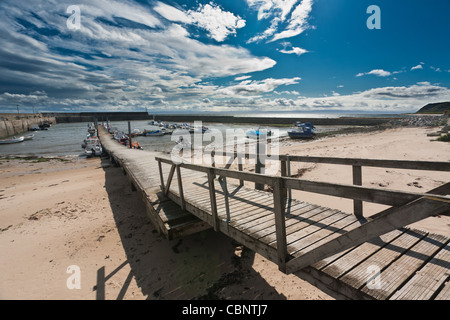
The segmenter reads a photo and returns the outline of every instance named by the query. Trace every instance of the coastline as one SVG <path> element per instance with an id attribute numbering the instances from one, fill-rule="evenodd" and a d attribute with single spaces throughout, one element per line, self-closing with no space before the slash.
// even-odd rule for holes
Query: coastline
<path id="1" fill-rule="evenodd" d="M 147 219 L 142 201 L 131 189 L 120 169 L 110 165 L 108 159 L 67 157 L 65 162 L 55 158 L 44 161 L 37 159 L 4 159 L 0 161 L 0 247 L 5 258 L 0 268 L 0 299 L 123 299 L 134 300 L 149 299 L 154 300 L 205 299 L 316 300 L 333 298 L 294 275 L 283 275 L 275 265 L 222 235 L 210 230 L 186 238 L 169 241 L 159 236 Z M 343 133 L 307 142 L 285 140 L 281 142 L 281 153 L 305 155 L 365 158 L 450 161 L 450 144 L 434 141 L 427 134 L 438 129 L 423 127 L 399 127 L 371 132 Z M 418 192 L 425 192 L 449 180 L 449 173 L 363 168 L 363 185 Z M 339 166 L 304 163 L 293 166 L 293 170 L 305 179 L 351 184 L 351 169 Z M 294 192 L 294 198 L 351 212 L 351 201 L 337 198 Z M 450 217 L 432 217 L 415 224 L 416 228 L 446 235 L 450 234 Z M 81 270 L 81 289 L 69 290 L 66 285 L 68 277 L 67 267 L 77 265 Z M 381 209 L 376 205 L 364 204 L 365 215 L 369 216 Z M 97 282 L 102 271 L 107 279 L 102 286 Z"/>

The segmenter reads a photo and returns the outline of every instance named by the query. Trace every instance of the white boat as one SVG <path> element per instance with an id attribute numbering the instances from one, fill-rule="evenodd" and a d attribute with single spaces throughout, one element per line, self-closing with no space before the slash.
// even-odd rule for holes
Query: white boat
<path id="1" fill-rule="evenodd" d="M 20 137 L 14 137 L 10 139 L 0 140 L 0 144 L 6 144 L 19 143 L 24 141 L 26 139 L 22 136 Z"/>
<path id="2" fill-rule="evenodd" d="M 100 141 L 98 137 L 90 137 L 86 139 L 86 142 L 85 153 L 88 157 L 97 156 L 101 156 L 103 152 L 102 146 Z"/>
<path id="3" fill-rule="evenodd" d="M 29 135 L 25 136 L 24 137 L 24 141 L 31 140 L 34 138 L 34 134 Z"/>

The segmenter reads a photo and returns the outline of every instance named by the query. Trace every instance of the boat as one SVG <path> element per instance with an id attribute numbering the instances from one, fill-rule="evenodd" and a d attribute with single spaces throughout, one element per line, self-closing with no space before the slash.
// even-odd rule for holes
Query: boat
<path id="1" fill-rule="evenodd" d="M 24 141 L 32 140 L 34 138 L 34 134 L 30 134 L 32 135 L 28 135 L 24 136 Z"/>
<path id="2" fill-rule="evenodd" d="M 287 131 L 290 138 L 297 139 L 310 139 L 314 138 L 316 134 L 314 130 L 315 127 L 310 123 L 308 122 L 305 123 L 301 122 L 296 122 L 295 124 L 295 128 L 291 130 Z"/>
<path id="3" fill-rule="evenodd" d="M 246 136 L 249 137 L 255 138 L 260 136 L 262 135 L 271 136 L 272 134 L 272 132 L 265 129 L 261 129 L 259 128 L 256 130 L 249 130 L 246 132 Z"/>
<path id="4" fill-rule="evenodd" d="M 143 147 L 137 142 L 132 142 L 132 143 L 131 145 L 133 149 L 143 150 Z"/>
<path id="5" fill-rule="evenodd" d="M 24 137 L 22 136 L 20 137 L 14 137 L 10 139 L 0 140 L 0 144 L 8 144 L 19 143 L 24 141 Z"/>
<path id="6" fill-rule="evenodd" d="M 162 130 L 154 130 L 150 131 L 144 131 L 144 136 L 162 136 L 166 133 Z"/>
<path id="7" fill-rule="evenodd" d="M 94 136 L 87 138 L 86 141 L 85 153 L 88 157 L 97 156 L 101 156 L 103 152 L 102 146 L 100 141 L 98 137 L 95 137 Z"/>

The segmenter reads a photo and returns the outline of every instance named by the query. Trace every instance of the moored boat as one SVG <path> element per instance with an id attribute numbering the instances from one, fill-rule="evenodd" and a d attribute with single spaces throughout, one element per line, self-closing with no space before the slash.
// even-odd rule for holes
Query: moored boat
<path id="1" fill-rule="evenodd" d="M 0 144 L 10 144 L 23 142 L 25 140 L 23 136 L 19 137 L 14 137 L 10 139 L 0 140 Z"/>
<path id="2" fill-rule="evenodd" d="M 86 141 L 85 154 L 90 157 L 95 156 L 101 156 L 103 152 L 102 146 L 100 141 L 98 137 L 90 137 L 86 139 Z"/>
<path id="3" fill-rule="evenodd" d="M 297 139 L 310 139 L 314 138 L 316 134 L 314 130 L 315 127 L 310 123 L 309 122 L 305 123 L 300 122 L 296 122 L 295 125 L 297 126 L 293 129 L 288 131 L 288 134 L 290 138 Z"/>
<path id="4" fill-rule="evenodd" d="M 30 134 L 32 135 L 28 135 L 24 136 L 24 141 L 31 140 L 34 138 L 34 134 Z"/>
<path id="5" fill-rule="evenodd" d="M 162 130 L 154 130 L 150 131 L 144 131 L 144 136 L 162 136 L 166 133 Z"/>

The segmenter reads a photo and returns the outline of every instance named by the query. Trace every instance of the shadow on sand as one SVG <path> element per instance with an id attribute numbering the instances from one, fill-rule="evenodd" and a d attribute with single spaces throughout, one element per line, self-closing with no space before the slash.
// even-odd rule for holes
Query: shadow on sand
<path id="1" fill-rule="evenodd" d="M 127 264 L 132 268 L 125 281 L 122 280 L 121 289 L 117 299 L 127 299 L 127 291 L 133 278 L 145 297 L 152 300 L 205 299 L 213 300 L 218 299 L 287 299 L 284 295 L 280 294 L 271 286 L 253 269 L 254 253 L 225 236 L 210 229 L 181 239 L 168 240 L 159 234 L 146 215 L 145 206 L 138 193 L 132 191 L 127 177 L 123 174 L 121 169 L 110 164 L 108 158 L 104 158 L 101 163 L 105 173 L 106 181 L 105 187 L 107 192 L 117 228 L 127 259 L 112 272 L 105 274 L 105 267 L 99 268 L 97 272 L 97 284 L 95 288 L 98 300 L 105 299 L 106 291 L 105 283 Z"/>

